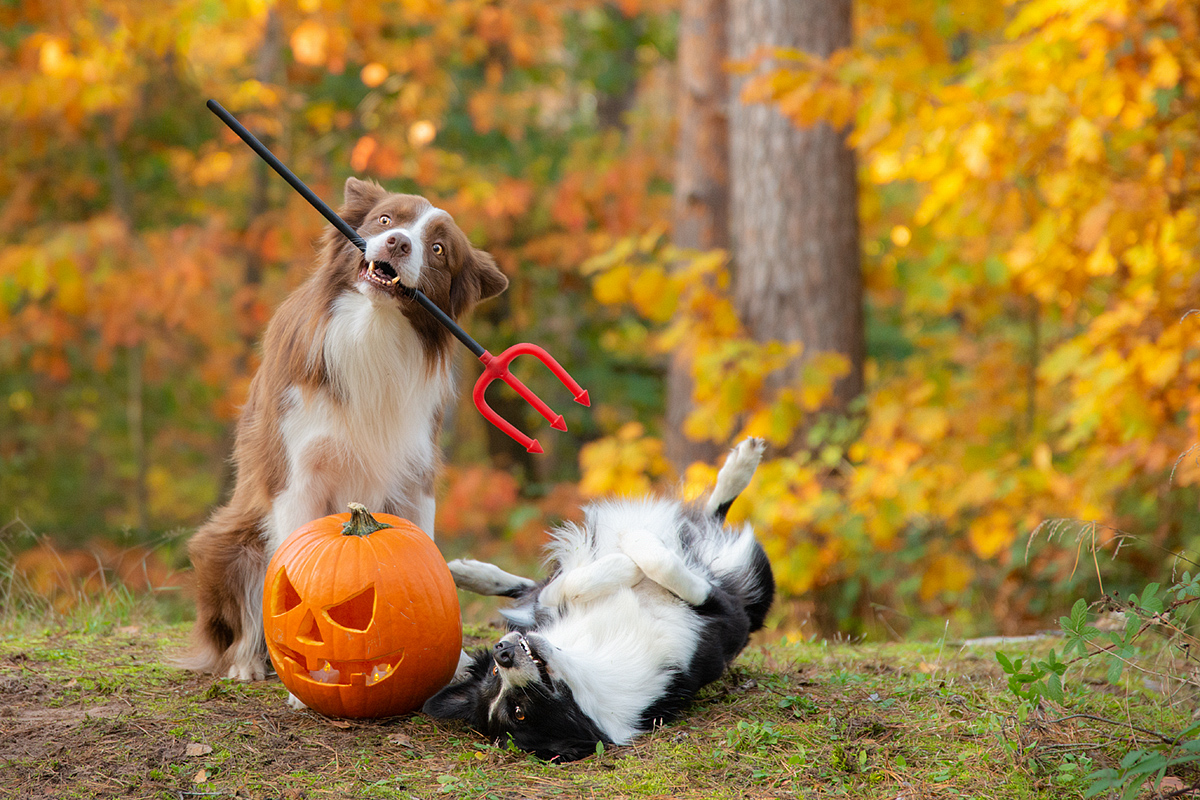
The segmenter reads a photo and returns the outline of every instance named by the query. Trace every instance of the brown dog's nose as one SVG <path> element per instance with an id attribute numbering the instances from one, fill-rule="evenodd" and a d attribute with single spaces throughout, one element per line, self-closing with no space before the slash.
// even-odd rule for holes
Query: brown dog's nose
<path id="1" fill-rule="evenodd" d="M 406 256 L 411 252 L 412 244 L 410 238 L 405 234 L 401 232 L 395 232 L 390 234 L 386 240 L 386 246 L 396 254 L 402 256 Z"/>

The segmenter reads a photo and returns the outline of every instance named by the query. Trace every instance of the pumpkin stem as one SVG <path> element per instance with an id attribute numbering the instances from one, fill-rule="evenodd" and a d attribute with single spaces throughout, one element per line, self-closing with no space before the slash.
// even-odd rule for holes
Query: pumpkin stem
<path id="1" fill-rule="evenodd" d="M 365 506 L 359 503 L 353 502 L 347 504 L 352 516 L 343 526 L 341 535 L 352 536 L 367 536 L 379 530 L 394 527 L 388 524 L 380 522 L 372 516 Z"/>

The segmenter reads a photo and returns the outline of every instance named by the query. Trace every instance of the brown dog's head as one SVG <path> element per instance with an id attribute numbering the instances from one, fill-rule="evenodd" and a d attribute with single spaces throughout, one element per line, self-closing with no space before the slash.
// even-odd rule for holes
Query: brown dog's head
<path id="1" fill-rule="evenodd" d="M 345 276 L 357 290 L 369 296 L 395 298 L 416 323 L 424 316 L 429 322 L 436 323 L 401 292 L 401 285 L 419 289 L 452 318 L 457 318 L 482 300 L 498 295 L 507 287 L 508 281 L 489 254 L 473 247 L 448 213 L 435 207 L 423 197 L 388 192 L 375 183 L 350 177 L 345 184 L 345 202 L 339 214 L 367 243 L 365 255 L 359 255 L 354 245 L 336 245 L 342 254 L 353 250 L 355 276 Z"/>

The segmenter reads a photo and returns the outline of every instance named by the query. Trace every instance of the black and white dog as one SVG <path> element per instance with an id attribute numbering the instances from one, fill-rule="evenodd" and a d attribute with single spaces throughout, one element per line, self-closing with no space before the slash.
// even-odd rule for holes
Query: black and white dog
<path id="1" fill-rule="evenodd" d="M 541 584 L 509 574 L 492 565 L 463 559 L 449 563 L 458 586 L 478 593 L 513 597 L 517 602 L 504 612 L 511 632 L 463 665 L 453 683 L 429 700 L 423 709 L 435 718 L 461 719 L 497 742 L 510 738 L 519 747 L 545 759 L 576 760 L 596 751 L 597 742 L 622 744 L 679 714 L 700 688 L 719 677 L 761 626 L 775 594 L 771 566 L 750 525 L 729 529 L 724 520 L 731 503 L 748 484 L 761 458 L 764 442 L 749 438 L 732 451 L 720 472 L 712 494 L 704 507 L 656 498 L 610 500 L 587 506 L 583 525 L 567 524 L 555 530 L 547 549 L 553 575 Z"/>

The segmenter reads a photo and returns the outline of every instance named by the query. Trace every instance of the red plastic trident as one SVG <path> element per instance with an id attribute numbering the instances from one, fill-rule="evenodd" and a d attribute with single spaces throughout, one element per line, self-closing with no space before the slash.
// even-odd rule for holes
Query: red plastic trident
<path id="1" fill-rule="evenodd" d="M 473 397 L 476 407 L 487 420 L 525 447 L 528 452 L 540 454 L 544 452 L 538 441 L 524 434 L 513 425 L 504 419 L 487 404 L 485 397 L 486 388 L 497 379 L 501 379 L 529 403 L 557 430 L 566 431 L 567 427 L 562 416 L 557 414 L 509 371 L 509 366 L 515 357 L 526 354 L 533 355 L 548 367 L 551 371 L 572 393 L 575 401 L 585 406 L 591 406 L 588 394 L 549 353 L 539 346 L 529 343 L 520 343 L 510 347 L 496 357 L 486 350 L 478 357 L 484 365 L 484 371 L 474 386 Z"/>
<path id="2" fill-rule="evenodd" d="M 475 385 L 473 396 L 476 407 L 484 417 L 522 445 L 531 453 L 544 453 L 539 443 L 522 433 L 487 405 L 484 395 L 487 386 L 499 377 L 510 386 L 558 430 L 567 431 L 562 415 L 557 415 L 525 385 L 509 372 L 509 365 L 515 357 L 524 354 L 534 355 L 546 365 L 572 393 L 576 402 L 590 406 L 588 394 L 549 353 L 537 345 L 526 343 L 513 345 L 497 356 L 492 356 L 425 295 L 419 289 L 400 286 L 402 290 L 430 313 L 472 352 L 485 366 L 483 374 Z M 367 245 L 349 225 L 314 193 L 251 133 L 216 101 L 210 99 L 206 105 L 212 111 L 349 240 L 364 252 Z"/>

